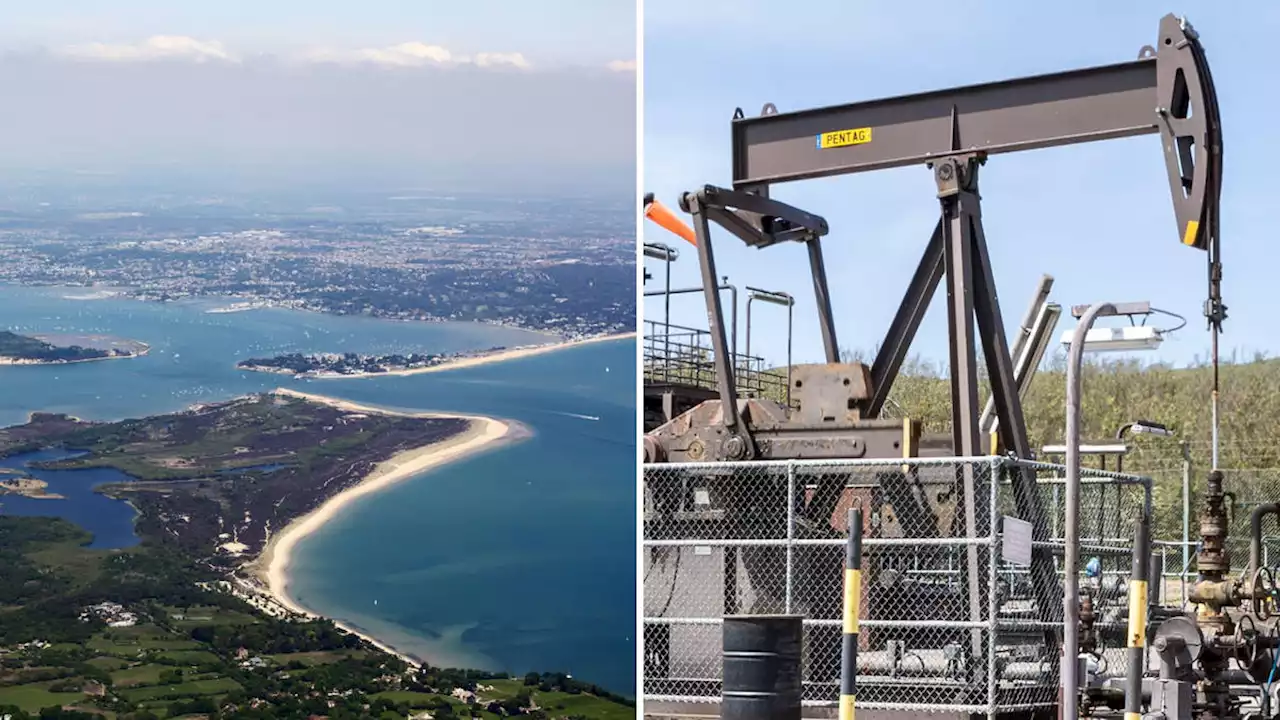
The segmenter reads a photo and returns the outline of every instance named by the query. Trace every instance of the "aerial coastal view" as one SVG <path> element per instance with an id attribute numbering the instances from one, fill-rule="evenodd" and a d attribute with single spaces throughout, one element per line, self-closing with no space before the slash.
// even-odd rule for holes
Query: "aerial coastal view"
<path id="1" fill-rule="evenodd" d="M 15 47 L 0 59 L 0 88 L 42 88 L 11 130 L 25 142 L 0 148 L 0 303 L 7 309 L 0 327 L 0 718 L 635 718 L 634 465 L 635 405 L 634 8 L 599 9 L 527 46 L 492 51 L 476 20 L 495 15 L 485 2 L 448 15 L 448 33 L 428 8 L 384 18 L 354 15 L 342 34 L 296 22 L 305 6 L 283 13 L 233 1 L 269 29 L 258 35 L 186 5 L 161 19 L 133 0 L 92 10 L 75 29 L 60 23 L 53 8 L 31 8 L 13 21 L 41 38 L 39 51 Z M 513 103 L 543 115 L 570 97 L 590 99 L 579 116 L 476 142 Z M 102 95 L 92 116 L 65 111 L 89 87 Z M 439 98 L 468 93 L 462 119 L 438 111 Z M 459 43 L 451 54 L 426 49 L 433 31 Z M 599 35 L 560 56 L 565 36 Z M 254 112 L 232 116 L 203 109 L 253 105 Z M 587 159 L 566 152 L 587 139 L 597 148 Z"/>

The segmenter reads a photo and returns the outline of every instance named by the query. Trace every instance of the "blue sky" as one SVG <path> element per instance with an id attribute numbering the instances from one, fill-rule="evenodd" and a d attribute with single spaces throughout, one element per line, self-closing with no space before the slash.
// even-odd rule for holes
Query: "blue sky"
<path id="1" fill-rule="evenodd" d="M 1223 348 L 1280 353 L 1280 315 L 1272 311 L 1274 222 L 1270 215 L 1276 118 L 1280 111 L 1273 70 L 1262 61 L 1280 23 L 1280 4 L 1188 2 L 1179 7 L 1150 1 L 1058 4 L 1002 2 L 865 3 L 848 0 L 709 0 L 695 5 L 678 0 L 646 0 L 644 63 L 644 184 L 672 208 L 681 192 L 706 184 L 730 185 L 729 127 L 735 106 L 753 115 L 768 101 L 782 112 L 1132 60 L 1143 45 L 1154 43 L 1160 17 L 1171 11 L 1186 16 L 1202 37 L 1218 89 L 1224 128 L 1223 254 L 1225 302 L 1230 307 Z M 1144 358 L 1180 364 L 1207 356 L 1209 339 L 1201 313 L 1206 290 L 1204 253 L 1179 245 L 1158 135 L 1144 137 L 992 157 L 982 172 L 984 224 L 1007 326 L 1016 326 L 1042 273 L 1056 277 L 1052 299 L 1065 307 L 1097 301 L 1144 300 L 1187 317 L 1189 325 Z M 869 350 L 880 342 L 936 221 L 938 206 L 930 173 L 922 166 L 776 186 L 773 197 L 826 217 L 832 229 L 824 245 L 840 345 Z M 795 349 L 797 362 L 821 361 L 821 345 L 805 253 L 799 245 L 752 251 L 724 232 L 716 236 L 718 270 L 736 284 L 791 291 L 797 298 Z M 755 311 L 753 352 L 776 362 L 785 358 L 783 309 L 765 305 Z M 946 360 L 947 334 L 941 288 L 912 349 L 933 361 Z M 672 275 L 676 286 L 699 285 L 696 256 L 684 242 L 646 222 L 644 239 L 685 246 Z M 672 322 L 704 327 L 706 314 L 699 295 L 673 300 Z M 661 319 L 660 301 L 645 302 L 645 317 Z M 651 289 L 661 283 L 661 265 L 650 259 Z M 771 334 L 779 340 L 767 347 L 759 339 Z M 1057 335 L 1075 321 L 1065 318 Z"/>
<path id="2" fill-rule="evenodd" d="M 445 46 L 456 52 L 518 52 L 543 64 L 595 64 L 634 57 L 636 9 L 633 0 L 540 0 L 536 3 L 505 0 L 283 0 L 220 0 L 213 2 L 158 0 L 43 0 L 39 2 L 0 0 L 6 22 L 0 28 L 0 44 L 35 46 L 96 42 L 131 42 L 157 34 L 215 38 L 229 45 L 264 52 L 319 46 L 342 47 L 386 46 L 411 40 Z"/>

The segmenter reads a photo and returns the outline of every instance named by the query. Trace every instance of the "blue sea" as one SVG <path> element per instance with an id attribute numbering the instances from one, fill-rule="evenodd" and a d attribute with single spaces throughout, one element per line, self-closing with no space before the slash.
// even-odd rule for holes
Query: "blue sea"
<path id="1" fill-rule="evenodd" d="M 63 412 L 94 421 L 141 417 L 281 386 L 390 407 L 482 414 L 521 421 L 536 433 L 528 440 L 463 460 L 364 497 L 293 550 L 290 594 L 310 609 L 357 626 L 397 648 L 445 665 L 510 671 L 561 671 L 631 696 L 635 689 L 635 341 L 603 342 L 518 360 L 433 374 L 367 379 L 297 381 L 287 377 L 236 370 L 236 361 L 288 352 L 447 352 L 545 341 L 545 336 L 521 330 L 466 323 L 408 323 L 276 309 L 207 313 L 230 302 L 213 299 L 152 303 L 116 298 L 86 300 L 82 289 L 0 287 L 0 328 L 26 333 L 105 333 L 150 343 L 151 354 L 139 358 L 57 366 L 0 366 L 0 425 L 22 423 L 32 411 Z M 61 515 L 93 531 L 95 547 L 123 547 L 135 543 L 132 508 L 90 492 L 93 485 L 119 479 L 114 470 L 37 472 L 63 500 L 0 499 L 0 512 Z M 16 468 L 31 458 L 14 457 L 2 465 Z"/>

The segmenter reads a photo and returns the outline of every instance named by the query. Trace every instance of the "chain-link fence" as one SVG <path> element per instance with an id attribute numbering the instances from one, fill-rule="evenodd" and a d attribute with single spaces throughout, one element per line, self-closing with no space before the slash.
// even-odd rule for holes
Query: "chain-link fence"
<path id="1" fill-rule="evenodd" d="M 1061 609 L 1061 467 L 995 458 L 659 464 L 645 466 L 643 691 L 646 703 L 716 702 L 720 695 L 722 618 L 727 615 L 788 613 L 805 616 L 804 703 L 811 706 L 834 706 L 839 694 L 843 557 L 849 508 L 856 502 L 864 509 L 863 575 L 858 662 L 858 707 L 980 713 L 1049 707 L 1056 703 Z M 1087 642 L 1104 664 L 1122 669 L 1126 583 L 1132 559 L 1133 521 L 1150 502 L 1149 483 L 1134 477 L 1081 470 L 1082 561 L 1089 560 L 1083 592 L 1092 598 L 1095 621 Z M 1002 516 L 1028 519 L 1035 530 L 1029 564 L 1003 545 Z"/>

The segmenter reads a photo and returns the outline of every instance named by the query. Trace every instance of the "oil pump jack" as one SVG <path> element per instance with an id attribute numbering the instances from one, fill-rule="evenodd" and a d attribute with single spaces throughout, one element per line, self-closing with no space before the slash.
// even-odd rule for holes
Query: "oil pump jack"
<path id="1" fill-rule="evenodd" d="M 751 464 L 764 460 L 890 458 L 936 455 L 967 457 L 1006 453 L 1030 460 L 1032 454 L 983 227 L 978 175 L 990 158 L 1003 154 L 1152 134 L 1160 136 L 1180 243 L 1207 254 L 1208 296 L 1203 310 L 1213 337 L 1215 418 L 1217 398 L 1218 335 L 1227 312 L 1222 302 L 1218 218 L 1222 168 L 1222 137 L 1216 92 L 1199 36 L 1187 22 L 1169 14 L 1160 21 L 1154 45 L 1143 47 L 1136 61 L 838 106 L 782 113 L 769 103 L 756 118 L 737 110 L 731 123 L 733 187 L 706 186 L 679 197 L 679 208 L 690 215 L 717 367 L 717 395 L 645 434 L 645 463 L 726 462 L 705 493 L 723 516 L 725 538 L 747 530 L 730 526 L 756 506 L 787 507 L 792 497 L 766 504 L 752 484 Z M 931 171 L 940 213 L 923 255 L 871 365 L 841 361 L 821 242 L 831 231 L 825 218 L 771 198 L 770 187 L 787 182 L 867 172 L 922 164 Z M 742 398 L 730 364 L 711 233 L 713 223 L 758 251 L 798 243 L 808 255 L 825 361 L 791 368 L 792 404 L 765 397 Z M 886 400 L 928 306 L 944 281 L 950 345 L 951 431 L 948 437 L 924 436 L 917 421 L 884 417 Z M 937 537 L 976 537 L 979 480 L 971 464 L 954 470 L 957 491 L 947 499 L 922 496 L 915 470 L 881 473 L 877 481 L 900 517 L 908 513 L 933 520 L 912 525 Z M 842 535 L 829 521 L 849 477 L 833 472 L 808 480 L 817 486 L 797 511 L 819 537 Z M 1042 622 L 1061 612 L 1061 595 L 1051 555 L 1038 543 L 1031 558 L 1034 600 Z M 1017 516 L 1032 523 L 1035 540 L 1049 539 L 1034 472 L 1024 470 L 1010 477 Z M 984 618 L 978 548 L 969 546 L 962 571 L 968 589 L 955 620 Z M 989 438 L 980 430 L 977 351 L 981 345 L 999 430 Z M 805 583 L 807 596 L 796 599 L 801 612 L 828 612 L 839 606 L 839 586 L 834 583 Z M 762 551 L 742 560 L 757 597 L 778 591 L 765 569 L 778 565 Z M 650 489 L 652 513 L 674 517 L 687 502 L 678 483 Z M 838 567 L 809 569 L 837 578 Z M 1057 638 L 1046 632 L 1045 644 L 1056 648 Z M 677 534 L 679 522 L 662 525 Z"/>

